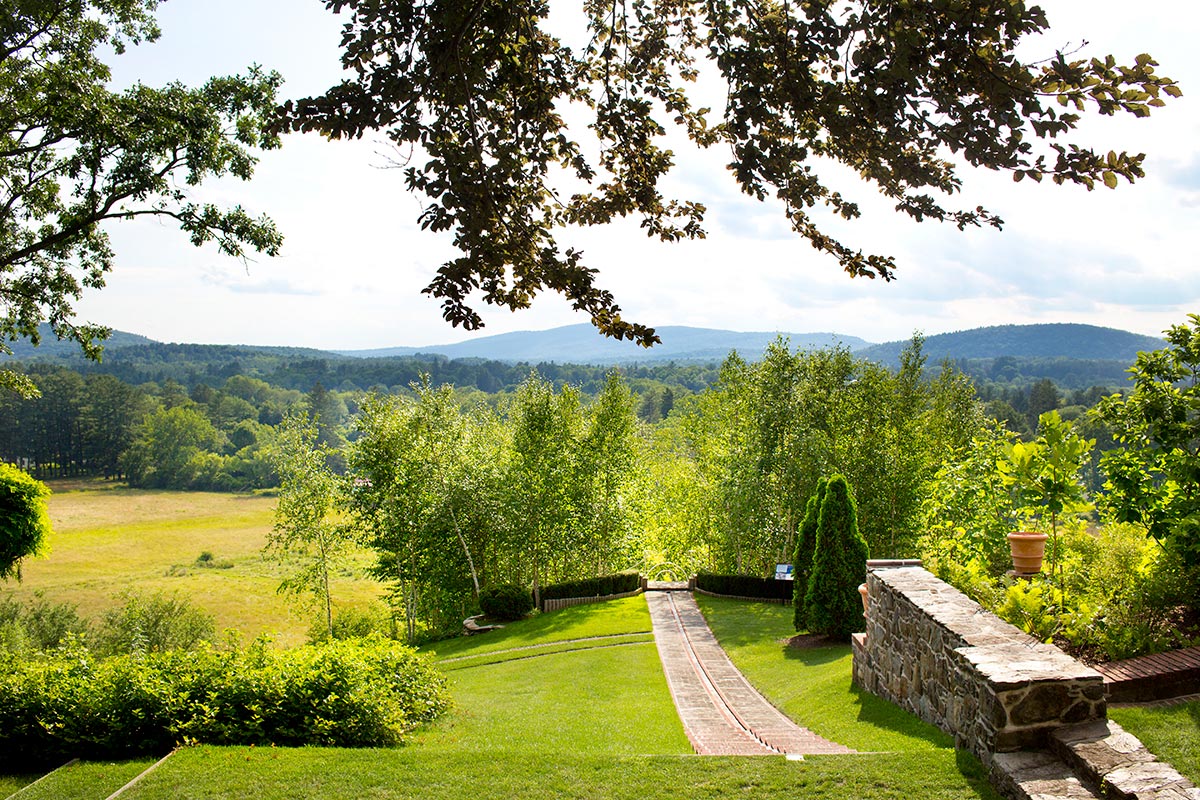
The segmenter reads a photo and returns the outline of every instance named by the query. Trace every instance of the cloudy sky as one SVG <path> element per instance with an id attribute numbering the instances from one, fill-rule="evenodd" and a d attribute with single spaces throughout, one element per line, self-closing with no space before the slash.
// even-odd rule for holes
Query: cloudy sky
<path id="1" fill-rule="evenodd" d="M 1146 120 L 1103 118 L 1089 124 L 1080 140 L 1101 148 L 1147 153 L 1147 179 L 1114 190 L 1013 183 L 1007 175 L 965 172 L 962 206 L 984 205 L 1007 221 L 1005 229 L 968 231 L 900 218 L 870 187 L 852 181 L 835 187 L 863 205 L 864 218 L 834 229 L 846 244 L 897 256 L 897 281 L 850 280 L 834 263 L 788 232 L 779 206 L 742 197 L 723 166 L 727 153 L 680 151 L 671 188 L 708 206 L 708 239 L 672 245 L 648 240 L 632 225 L 569 232 L 560 242 L 580 248 L 631 319 L 651 325 L 689 325 L 747 331 L 837 332 L 882 341 L 996 324 L 1076 321 L 1154 334 L 1200 310 L 1200 66 L 1193 39 L 1200 26 L 1200 5 L 1178 0 L 1045 0 L 1053 33 L 1030 49 L 1041 55 L 1088 41 L 1087 55 L 1114 54 L 1122 64 L 1147 51 L 1160 62 L 1159 72 L 1179 80 L 1186 95 Z M 379 141 L 330 142 L 315 136 L 288 136 L 282 150 L 264 155 L 251 184 L 231 181 L 204 187 L 203 197 L 270 214 L 286 236 L 283 256 L 240 262 L 194 246 L 164 222 L 140 221 L 111 227 L 118 263 L 105 289 L 88 295 L 78 306 L 82 318 L 164 341 L 288 345 L 340 349 L 448 343 L 472 336 L 441 321 L 439 304 L 419 292 L 453 251 L 444 240 L 418 230 L 419 201 L 404 191 L 400 173 L 386 169 Z M 339 20 L 317 0 L 171 0 L 159 7 L 163 38 L 114 59 L 114 83 L 183 81 L 192 84 L 257 63 L 284 74 L 284 97 L 315 95 L 339 79 Z M 583 322 L 560 297 L 547 295 L 525 312 L 486 310 L 484 335 Z"/>

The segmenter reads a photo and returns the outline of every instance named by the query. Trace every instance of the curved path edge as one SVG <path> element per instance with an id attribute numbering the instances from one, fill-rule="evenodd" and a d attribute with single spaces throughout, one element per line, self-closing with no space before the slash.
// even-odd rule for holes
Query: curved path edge
<path id="1" fill-rule="evenodd" d="M 645 594 L 654 627 L 655 640 L 670 690 L 682 723 L 695 751 L 702 755 L 779 755 L 849 754 L 855 751 L 823 738 L 793 722 L 755 690 L 730 660 L 713 635 L 690 592 L 658 592 Z"/>

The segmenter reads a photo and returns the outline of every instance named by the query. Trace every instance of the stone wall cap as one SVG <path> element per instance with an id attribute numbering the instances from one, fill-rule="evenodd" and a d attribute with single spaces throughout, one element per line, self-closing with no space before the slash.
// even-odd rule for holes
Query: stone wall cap
<path id="1" fill-rule="evenodd" d="M 955 651 L 997 687 L 1009 687 L 1032 682 L 1051 682 L 1064 681 L 1087 682 L 1104 682 L 1100 673 L 1076 660 L 1054 646 L 1042 643 L 1028 644 L 1007 642 L 999 644 L 955 648 Z"/>

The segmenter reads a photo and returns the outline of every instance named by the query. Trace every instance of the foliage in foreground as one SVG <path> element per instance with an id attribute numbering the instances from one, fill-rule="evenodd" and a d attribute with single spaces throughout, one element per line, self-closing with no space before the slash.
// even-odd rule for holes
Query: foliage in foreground
<path id="1" fill-rule="evenodd" d="M 386 746 L 402 743 L 411 729 L 440 715 L 450 705 L 445 680 L 425 657 L 398 643 L 373 638 L 272 651 L 262 640 L 246 650 L 144 653 L 99 660 L 83 648 L 68 648 L 39 660 L 9 660 L 0 678 L 0 766 L 24 767 L 31 763 L 54 763 L 73 757 L 98 758 L 127 757 L 165 752 L 179 743 Z"/>
<path id="2" fill-rule="evenodd" d="M 47 487 L 21 470 L 0 461 L 0 581 L 15 576 L 20 578 L 20 564 L 24 558 L 39 553 L 44 547 L 51 528 L 46 503 L 50 491 Z"/>

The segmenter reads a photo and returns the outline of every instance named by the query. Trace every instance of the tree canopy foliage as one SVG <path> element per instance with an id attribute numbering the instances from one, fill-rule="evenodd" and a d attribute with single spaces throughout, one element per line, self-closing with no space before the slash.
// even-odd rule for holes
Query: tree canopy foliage
<path id="1" fill-rule="evenodd" d="M 705 237 L 703 203 L 664 196 L 662 181 L 677 161 L 666 139 L 672 122 L 697 146 L 729 148 L 729 169 L 742 192 L 759 199 L 778 198 L 794 231 L 852 275 L 893 279 L 893 257 L 865 253 L 830 236 L 817 205 L 849 220 L 860 216 L 860 207 L 824 176 L 834 164 L 845 164 L 914 219 L 1001 227 L 1001 219 L 981 206 L 960 208 L 947 201 L 961 189 L 961 165 L 1007 171 L 1015 178 L 1114 187 L 1142 176 L 1142 155 L 1103 153 L 1067 141 L 1086 113 L 1146 115 L 1180 90 L 1145 53 L 1123 67 L 1112 56 L 1088 59 L 1059 51 L 1041 61 L 1017 57 L 1020 42 L 1049 28 L 1044 10 L 1021 1 L 769 0 L 586 0 L 574 18 L 545 0 L 325 0 L 329 10 L 350 15 L 344 28 L 342 64 L 351 75 L 321 96 L 287 102 L 282 127 L 344 138 L 382 130 L 398 149 L 407 187 L 427 199 L 419 221 L 430 231 L 451 231 L 461 256 L 444 263 L 425 291 L 442 300 L 445 319 L 471 330 L 483 326 L 471 295 L 481 290 L 484 302 L 519 309 L 542 290 L 559 291 L 608 335 L 653 344 L 654 329 L 624 319 L 612 294 L 600 287 L 580 251 L 560 243 L 560 229 L 634 216 L 648 235 L 666 241 Z M 696 99 L 712 80 L 725 88 L 724 108 L 714 111 Z M 579 135 L 582 119 L 596 140 Z"/>
<path id="2" fill-rule="evenodd" d="M 15 576 L 20 578 L 20 564 L 24 558 L 41 552 L 45 546 L 45 541 L 51 529 L 46 503 L 49 491 L 45 485 L 13 466 L 0 462 L 0 580 Z"/>
<path id="3" fill-rule="evenodd" d="M 154 40 L 159 32 L 152 14 L 158 0 L 25 0 L 1 3 L 0 28 L 0 352 L 10 352 L 7 342 L 26 337 L 37 343 L 39 322 L 48 321 L 57 337 L 76 340 L 94 357 L 106 329 L 73 322 L 72 304 L 86 288 L 101 288 L 115 257 L 102 222 L 148 216 L 174 219 L 196 246 L 213 240 L 223 253 L 238 256 L 248 247 L 274 256 L 283 240 L 270 219 L 254 217 L 240 206 L 226 208 L 195 200 L 192 189 L 207 178 L 229 175 L 248 180 L 256 161 L 253 150 L 278 147 L 279 137 L 264 127 L 276 102 L 280 76 L 253 68 L 244 76 L 216 77 L 197 89 L 173 83 L 159 89 L 139 84 L 122 91 L 108 89 L 111 73 L 99 54 L 110 47 L 119 56 L 128 44 Z M 10 371 L 0 371 L 0 385 L 30 393 L 34 387 Z"/>
<path id="4" fill-rule="evenodd" d="M 1200 315 L 1190 313 L 1188 323 L 1172 326 L 1167 332 L 1168 346 L 1157 351 L 1140 353 L 1131 371 L 1135 387 L 1129 394 L 1108 396 L 1099 406 L 1099 417 L 1112 429 L 1119 447 L 1103 456 L 1102 464 L 1108 478 L 1104 500 L 1115 519 L 1142 524 L 1150 535 L 1176 553 L 1188 566 L 1200 566 Z"/>

